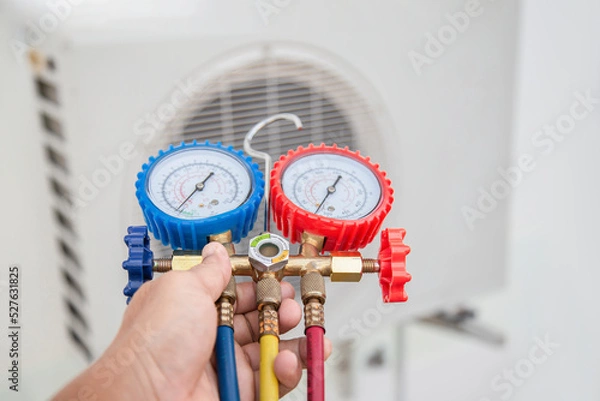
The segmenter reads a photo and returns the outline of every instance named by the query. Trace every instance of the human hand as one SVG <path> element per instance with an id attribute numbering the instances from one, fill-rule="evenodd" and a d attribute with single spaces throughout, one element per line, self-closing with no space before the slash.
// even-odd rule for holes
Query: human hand
<path id="1" fill-rule="evenodd" d="M 121 328 L 113 342 L 102 356 L 88 369 L 55 396 L 54 400 L 106 400 L 125 399 L 129 401 L 168 400 L 219 400 L 217 377 L 213 352 L 216 338 L 217 318 L 215 303 L 231 277 L 231 269 L 226 249 L 216 242 L 204 247 L 202 263 L 188 271 L 173 271 L 143 285 L 135 295 L 125 313 Z M 258 400 L 259 345 L 258 341 L 258 315 L 254 282 L 237 284 L 237 297 L 234 320 L 236 360 L 241 400 Z M 274 363 L 275 373 L 280 383 L 280 395 L 283 396 L 298 385 L 306 357 L 306 343 L 304 338 L 280 341 L 280 351 Z M 301 320 L 301 308 L 294 300 L 294 288 L 288 283 L 282 282 L 282 302 L 279 310 L 281 334 L 295 327 Z M 331 342 L 325 341 L 326 357 L 331 353 Z"/>

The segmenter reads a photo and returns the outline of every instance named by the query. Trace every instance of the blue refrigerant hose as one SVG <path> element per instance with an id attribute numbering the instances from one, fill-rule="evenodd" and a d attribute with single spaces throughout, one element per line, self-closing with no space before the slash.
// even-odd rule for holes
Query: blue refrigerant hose
<path id="1" fill-rule="evenodd" d="M 220 398 L 221 401 L 240 401 L 235 355 L 234 336 L 234 332 L 231 327 L 223 325 L 218 327 L 216 345 L 216 355 L 218 382 Z"/>

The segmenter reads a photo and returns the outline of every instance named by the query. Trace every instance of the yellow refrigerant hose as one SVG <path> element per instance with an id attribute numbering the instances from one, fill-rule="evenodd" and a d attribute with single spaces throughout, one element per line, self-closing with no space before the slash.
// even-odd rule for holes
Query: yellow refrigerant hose
<path id="1" fill-rule="evenodd" d="M 259 380 L 260 401 L 275 401 L 279 400 L 279 384 L 274 371 L 274 362 L 279 350 L 279 339 L 277 336 L 270 334 L 265 334 L 260 339 L 260 361 Z"/>
<path id="2" fill-rule="evenodd" d="M 257 301 L 259 312 L 259 332 L 260 354 L 259 377 L 259 401 L 279 401 L 279 384 L 275 375 L 274 368 L 274 362 L 279 350 L 279 326 L 278 309 L 281 302 L 281 287 L 279 281 L 275 278 L 271 276 L 265 276 L 258 281 L 256 289 L 257 293 Z"/>

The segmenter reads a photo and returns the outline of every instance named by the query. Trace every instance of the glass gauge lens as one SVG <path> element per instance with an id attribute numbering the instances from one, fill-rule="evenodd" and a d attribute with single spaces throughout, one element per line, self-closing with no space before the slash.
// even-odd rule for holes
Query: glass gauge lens
<path id="1" fill-rule="evenodd" d="M 369 215 L 380 203 L 382 191 L 381 185 L 376 175 L 369 167 L 357 160 L 337 154 L 321 153 L 315 153 L 298 158 L 287 167 L 283 173 L 281 183 L 284 194 L 297 206 L 311 213 L 331 218 L 345 220 L 357 220 Z"/>
<path id="2" fill-rule="evenodd" d="M 171 216 L 187 220 L 199 219 L 219 215 L 237 208 L 245 202 L 252 190 L 252 179 L 247 167 L 239 160 L 231 154 L 215 149 L 206 149 L 192 148 L 182 150 L 168 155 L 154 164 L 148 174 L 147 185 L 147 190 L 150 200 L 162 211 Z"/>

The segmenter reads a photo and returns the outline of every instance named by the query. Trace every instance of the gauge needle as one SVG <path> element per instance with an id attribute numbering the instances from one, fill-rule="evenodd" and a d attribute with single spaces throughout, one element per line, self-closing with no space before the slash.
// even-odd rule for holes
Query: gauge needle
<path id="1" fill-rule="evenodd" d="M 338 175 L 337 179 L 335 181 L 332 185 L 327 188 L 327 193 L 320 204 L 319 205 L 317 209 L 314 213 L 317 214 L 321 208 L 328 197 L 336 191 L 336 186 L 342 177 L 341 175 Z"/>
<path id="2" fill-rule="evenodd" d="M 194 189 L 190 195 L 182 202 L 176 210 L 177 211 L 179 211 L 184 204 L 197 192 L 201 192 L 204 189 L 206 181 L 212 176 L 215 174 L 211 171 L 209 174 L 203 181 L 196 184 Z"/>

